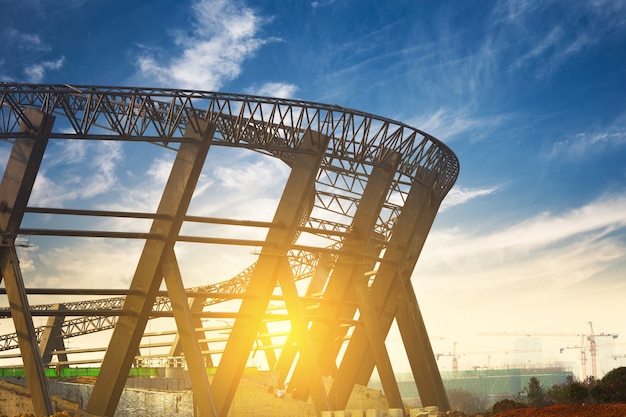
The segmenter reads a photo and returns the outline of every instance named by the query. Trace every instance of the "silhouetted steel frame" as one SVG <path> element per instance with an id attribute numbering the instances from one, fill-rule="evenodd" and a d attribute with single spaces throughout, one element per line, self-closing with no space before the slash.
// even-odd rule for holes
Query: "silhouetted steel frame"
<path id="1" fill-rule="evenodd" d="M 197 413 L 226 416 L 257 332 L 263 325 L 262 319 L 276 281 L 280 282 L 292 325 L 292 334 L 300 352 L 294 375 L 297 392 L 311 390 L 317 411 L 344 407 L 355 382 L 366 382 L 375 365 L 382 371 L 384 391 L 393 394 L 389 405 L 398 406 L 397 389 L 383 341 L 395 316 L 423 403 L 448 409 L 448 402 L 409 277 L 440 203 L 457 179 L 459 166 L 456 156 L 440 141 L 405 124 L 354 110 L 303 101 L 184 90 L 0 83 L 0 139 L 17 142 L 32 138 L 39 125 L 29 116 L 30 108 L 68 121 L 74 132 L 53 132 L 47 136 L 63 139 L 143 141 L 179 151 L 207 142 L 184 132 L 189 130 L 201 135 L 209 125 L 213 129 L 208 140 L 214 145 L 247 148 L 280 158 L 293 169 L 269 230 L 266 241 L 243 241 L 206 237 L 186 239 L 177 233 L 181 223 L 187 220 L 184 200 L 173 212 L 151 214 L 154 224 L 172 225 L 165 235 L 160 228 L 134 236 L 118 232 L 20 229 L 33 234 L 64 236 L 132 237 L 146 240 L 146 261 L 140 261 L 133 283 L 126 302 L 117 319 L 130 323 L 131 333 L 118 331 L 118 325 L 111 340 L 129 347 L 123 355 L 106 354 L 103 364 L 103 376 L 98 379 L 87 409 L 107 416 L 114 413 L 130 364 L 150 316 L 157 297 L 158 285 L 165 276 L 171 303 L 165 303 L 174 313 L 185 353 L 196 365 L 202 363 L 202 349 L 192 335 L 198 311 L 191 311 L 172 249 L 175 241 L 254 245 L 262 246 L 261 255 L 247 277 L 243 288 L 256 298 L 244 298 L 211 389 L 200 374 L 194 379 L 194 392 L 208 401 Z M 306 317 L 294 283 L 293 264 L 285 262 L 292 250 L 331 255 L 333 265 L 315 281 L 329 285 L 318 305 L 323 317 L 342 334 L 341 323 L 349 323 L 359 303 L 363 305 L 359 321 L 347 349 L 360 349 L 358 356 L 368 366 L 355 366 L 347 354 L 337 370 L 333 368 L 339 348 L 323 351 L 329 335 L 317 330 L 317 318 Z M 410 247 L 389 272 L 384 272 L 400 232 L 396 227 L 407 210 L 411 193 L 408 188 L 421 186 L 422 212 L 411 225 Z M 299 233 L 313 233 L 336 243 L 327 248 L 298 245 L 296 240 Z M 275 363 L 282 379 L 294 363 L 295 353 L 286 347 Z M 17 313 L 30 321 L 31 335 L 28 344 L 36 347 L 37 337 L 32 326 L 26 291 L 22 286 L 16 294 L 26 301 Z M 366 191 L 379 180 L 379 168 L 391 171 L 372 203 L 364 203 Z M 321 382 L 321 375 L 337 371 L 337 377 L 328 396 Z M 25 366 L 43 377 L 40 357 L 25 358 Z M 380 270 L 372 275 L 373 287 L 368 292 L 363 274 L 381 260 Z M 143 213 L 113 213 L 94 210 L 86 215 L 139 216 Z M 44 404 L 50 398 L 44 391 L 32 393 L 34 403 Z M 55 208 L 33 208 L 17 207 L 20 218 L 27 211 L 63 211 Z M 298 381 L 299 370 L 307 369 L 313 381 Z M 329 310 L 323 298 L 340 302 L 343 307 Z M 170 179 L 185 180 L 188 174 L 177 173 L 173 167 Z M 333 289 L 340 274 L 348 285 L 338 290 Z M 377 257 L 376 245 L 387 250 L 383 258 Z M 351 259 L 355 266 L 341 266 L 341 259 Z M 357 220 L 364 209 L 370 217 L 367 221 Z M 31 190 L 19 192 L 18 197 L 27 200 Z M 337 221 L 329 215 L 335 213 L 350 221 Z M 194 164 L 201 167 L 205 156 L 199 155 Z M 388 280 L 382 293 L 373 290 Z M 192 192 L 196 184 L 193 178 L 187 191 Z M 397 164 L 390 168 L 389 160 L 397 157 Z M 15 253 L 13 241 L 7 246 Z M 67 214 L 80 214 L 70 209 Z"/>
<path id="2" fill-rule="evenodd" d="M 120 317 L 112 335 L 110 344 L 113 348 L 107 350 L 100 372 L 86 410 L 97 415 L 113 416 L 125 384 L 126 379 L 137 351 L 155 301 L 157 292 L 165 274 L 168 292 L 183 311 L 173 309 L 181 335 L 186 335 L 187 343 L 183 342 L 183 348 L 189 356 L 190 365 L 197 365 L 199 349 L 189 333 L 192 327 L 186 298 L 181 302 L 183 295 L 180 290 L 182 283 L 178 284 L 179 275 L 172 270 L 178 268 L 172 264 L 175 258 L 173 248 L 199 177 L 214 134 L 214 126 L 199 121 L 191 124 L 184 137 L 196 138 L 195 142 L 186 142 L 180 145 L 156 214 L 165 215 L 167 219 L 154 219 L 150 232 L 160 234 L 164 239 L 150 239 L 146 241 L 130 288 L 139 294 L 127 296 L 123 309 L 135 313 Z M 199 389 L 202 385 L 204 394 L 196 399 L 201 410 L 200 415 L 214 416 L 216 413 L 206 373 L 197 366 L 189 371 L 195 388 Z M 164 268 L 168 273 L 164 274 Z"/>
<path id="3" fill-rule="evenodd" d="M 29 120 L 19 123 L 18 133 L 26 133 L 25 137 L 17 139 L 13 146 L 0 186 L 0 204 L 3 208 L 0 214 L 0 273 L 5 286 L 24 364 L 25 371 L 32 396 L 34 411 L 40 415 L 50 415 L 54 413 L 42 364 L 40 354 L 20 266 L 15 247 L 15 241 L 34 182 L 45 151 L 54 120 L 53 116 L 30 109 L 24 109 L 22 114 Z"/>
<path id="4" fill-rule="evenodd" d="M 310 331 L 311 337 L 314 341 L 318 355 L 317 361 L 325 368 L 325 374 L 334 374 L 335 362 L 338 350 L 337 344 L 332 342 L 335 338 L 345 336 L 338 321 L 347 317 L 353 317 L 357 306 L 353 304 L 349 306 L 345 303 L 355 297 L 354 286 L 354 280 L 374 268 L 375 261 L 361 256 L 363 254 L 371 253 L 373 248 L 369 247 L 371 235 L 379 212 L 386 197 L 398 160 L 395 155 L 391 154 L 386 166 L 374 168 L 366 185 L 359 205 L 354 216 L 351 229 L 353 233 L 345 239 L 343 246 L 344 251 L 340 253 L 332 273 L 329 278 L 323 297 L 334 301 L 334 303 L 320 305 L 321 315 L 332 319 L 330 323 L 313 322 Z M 300 395 L 307 396 L 310 373 L 304 362 L 299 362 L 294 372 L 290 385 L 295 387 Z"/>

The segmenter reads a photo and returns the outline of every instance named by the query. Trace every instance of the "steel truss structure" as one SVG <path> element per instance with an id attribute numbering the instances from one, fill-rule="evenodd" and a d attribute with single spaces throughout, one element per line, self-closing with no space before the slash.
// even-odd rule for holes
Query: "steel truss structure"
<path id="1" fill-rule="evenodd" d="M 459 171 L 458 159 L 446 145 L 430 135 L 399 122 L 342 107 L 295 100 L 188 90 L 0 83 L 0 139 L 13 145 L 0 186 L 0 269 L 16 333 L 2 338 L 4 348 L 19 346 L 36 414 L 53 414 L 44 371 L 53 354 L 66 359 L 62 339 L 107 328 L 114 329 L 86 410 L 97 415 L 113 416 L 150 318 L 172 316 L 177 326 L 171 352 L 185 357 L 196 401 L 196 415 L 226 417 L 250 354 L 261 339 L 268 366 L 303 399 L 311 397 L 317 411 L 344 409 L 355 384 L 366 385 L 375 367 L 391 408 L 403 408 L 385 341 L 394 320 L 400 332 L 422 403 L 447 410 L 449 406 L 410 277 L 441 202 L 455 182 Z M 176 155 L 157 210 L 152 213 L 109 210 L 29 206 L 29 199 L 49 139 L 142 142 L 161 146 Z M 143 248 L 129 288 L 123 291 L 80 289 L 65 294 L 116 295 L 102 300 L 31 306 L 29 295 L 61 293 L 53 288 L 26 289 L 15 242 L 19 235 L 142 240 Z M 291 169 L 271 222 L 189 216 L 188 208 L 207 155 L 215 146 L 245 149 L 283 160 Z M 186 290 L 174 248 L 178 241 L 209 245 L 233 245 L 260 248 L 255 263 L 230 281 Z M 151 223 L 148 232 L 32 228 L 22 224 L 25 214 L 59 216 L 144 219 Z M 183 225 L 193 223 L 265 229 L 265 239 L 237 239 L 220 236 L 182 236 Z M 230 333 L 217 361 L 206 340 L 202 317 L 231 317 Z M 266 326 L 269 318 L 285 322 L 287 333 L 279 343 Z M 218 303 L 237 298 L 237 310 L 224 313 L 213 309 Z M 44 330 L 34 327 L 33 316 L 50 317 Z M 273 314 L 269 301 L 279 299 L 286 314 Z M 208 365 L 218 368 L 211 382 L 205 370 Z M 328 391 L 322 380 L 331 375 L 333 383 Z"/>

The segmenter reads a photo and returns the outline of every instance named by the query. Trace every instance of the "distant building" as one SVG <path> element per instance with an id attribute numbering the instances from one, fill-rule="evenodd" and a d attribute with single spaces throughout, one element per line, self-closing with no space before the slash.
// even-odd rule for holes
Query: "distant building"
<path id="1" fill-rule="evenodd" d="M 447 392 L 458 391 L 465 391 L 479 397 L 485 407 L 490 407 L 496 402 L 507 398 L 512 399 L 526 387 L 531 377 L 536 377 L 544 388 L 548 388 L 554 385 L 565 383 L 568 377 L 572 377 L 573 373 L 560 367 L 551 367 L 547 368 L 528 368 L 461 370 L 454 372 L 440 372 Z M 397 378 L 401 396 L 406 399 L 414 399 L 419 397 L 416 386 L 412 379 L 411 374 L 398 374 Z M 379 381 L 371 381 L 370 386 L 376 389 L 382 389 Z"/>
<path id="2" fill-rule="evenodd" d="M 513 359 L 512 365 L 524 368 L 538 364 L 543 364 L 543 351 L 542 340 L 537 337 L 525 337 L 514 340 Z"/>

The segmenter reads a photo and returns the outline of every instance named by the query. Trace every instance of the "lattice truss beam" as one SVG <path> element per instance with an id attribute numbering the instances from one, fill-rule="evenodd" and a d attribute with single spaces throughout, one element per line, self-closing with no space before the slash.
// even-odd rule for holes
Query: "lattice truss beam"
<path id="1" fill-rule="evenodd" d="M 158 336 L 146 331 L 148 320 L 173 316 L 176 326 L 170 334 L 168 355 L 185 357 L 197 403 L 196 415 L 226 416 L 248 359 L 258 350 L 264 351 L 267 367 L 277 372 L 280 384 L 287 382 L 304 400 L 310 395 L 318 411 L 344 408 L 355 384 L 365 384 L 376 367 L 391 407 L 403 406 L 384 341 L 394 319 L 399 328 L 422 402 L 446 410 L 449 406 L 415 296 L 410 277 L 437 210 L 458 176 L 459 164 L 453 152 L 439 140 L 403 123 L 342 107 L 294 100 L 186 90 L 0 83 L 0 138 L 13 147 L 0 188 L 1 273 L 11 309 L 0 310 L 0 314 L 13 317 L 16 333 L 0 336 L 0 350 L 20 349 L 37 414 L 51 414 L 43 369 L 55 354 L 64 367 L 82 362 L 68 360 L 64 339 L 105 330 L 113 331 L 87 410 L 100 415 L 113 415 L 130 369 L 146 338 Z M 110 211 L 99 208 L 35 207 L 27 204 L 48 140 L 106 140 L 153 143 L 177 154 L 157 210 L 151 213 Z M 25 288 L 15 247 L 18 236 L 34 236 L 137 239 L 145 243 L 129 288 L 112 297 L 30 306 L 29 297 L 35 294 L 62 294 L 61 290 Z M 291 169 L 271 222 L 191 216 L 187 212 L 206 157 L 215 146 L 246 149 L 283 160 Z M 174 248 L 177 242 L 256 247 L 258 260 L 236 276 L 224 282 L 185 289 Z M 152 222 L 149 232 L 33 228 L 21 223 L 26 213 L 74 218 L 129 218 Z M 191 223 L 266 229 L 265 239 L 244 239 L 180 234 L 182 225 Z M 74 289 L 65 295 L 105 295 L 106 289 Z M 205 328 L 203 318 L 227 320 L 226 328 Z M 32 316 L 49 317 L 47 326 L 34 327 Z M 218 368 L 210 385 L 205 367 Z M 284 323 L 284 331 L 269 330 L 275 320 Z M 335 377 L 328 393 L 322 377 Z M 227 331 L 227 337 L 213 335 L 215 330 Z"/>

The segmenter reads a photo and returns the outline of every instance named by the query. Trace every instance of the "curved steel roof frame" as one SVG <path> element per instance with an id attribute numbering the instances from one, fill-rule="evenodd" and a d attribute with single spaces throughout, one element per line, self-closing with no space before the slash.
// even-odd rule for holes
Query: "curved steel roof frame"
<path id="1" fill-rule="evenodd" d="M 459 160 L 445 144 L 424 132 L 397 121 L 346 108 L 297 100 L 188 90 L 68 85 L 35 85 L 0 82 L 0 139 L 12 144 L 13 151 L 0 186 L 2 247 L 1 268 L 17 331 L 26 335 L 19 342 L 37 413 L 44 414 L 50 407 L 37 346 L 49 341 L 35 329 L 14 246 L 17 234 L 145 239 L 144 251 L 120 314 L 110 347 L 125 346 L 126 353 L 107 352 L 87 410 L 107 416 L 114 413 L 129 367 L 151 313 L 163 308 L 174 313 L 195 394 L 202 399 L 197 414 L 226 416 L 254 339 L 262 331 L 263 313 L 277 283 L 284 297 L 292 332 L 281 347 L 266 354 L 270 368 L 277 370 L 283 383 L 289 373 L 291 386 L 306 398 L 310 394 L 318 411 L 344 408 L 354 384 L 366 382 L 376 365 L 391 406 L 402 406 L 384 342 L 392 320 L 397 320 L 423 403 L 449 408 L 409 278 L 440 203 L 453 186 L 459 172 Z M 172 150 L 178 155 L 169 177 L 180 187 L 167 185 L 156 213 L 117 212 L 28 206 L 28 200 L 48 139 L 148 142 Z M 240 294 L 245 294 L 211 387 L 205 373 L 196 371 L 213 362 L 194 335 L 199 326 L 195 315 L 213 303 L 204 300 L 196 306 L 183 286 L 172 246 L 178 241 L 262 247 L 256 266 L 247 269 L 243 286 L 236 276 Z M 187 216 L 186 211 L 207 153 L 212 146 L 243 148 L 279 158 L 292 168 L 272 223 Z M 20 224 L 25 212 L 64 215 L 144 218 L 153 221 L 150 233 L 26 229 Z M 185 221 L 267 228 L 267 239 L 258 241 L 182 236 L 179 232 Z M 316 316 L 305 314 L 305 295 L 299 293 L 293 281 L 304 278 L 311 279 L 306 297 L 319 297 Z M 157 299 L 157 290 L 164 277 L 170 298 Z M 347 353 L 329 341 L 348 335 Z M 320 379 L 329 374 L 337 377 L 329 393 Z M 301 236 L 318 236 L 314 244 Z M 64 327 L 57 325 L 60 338 Z"/>

